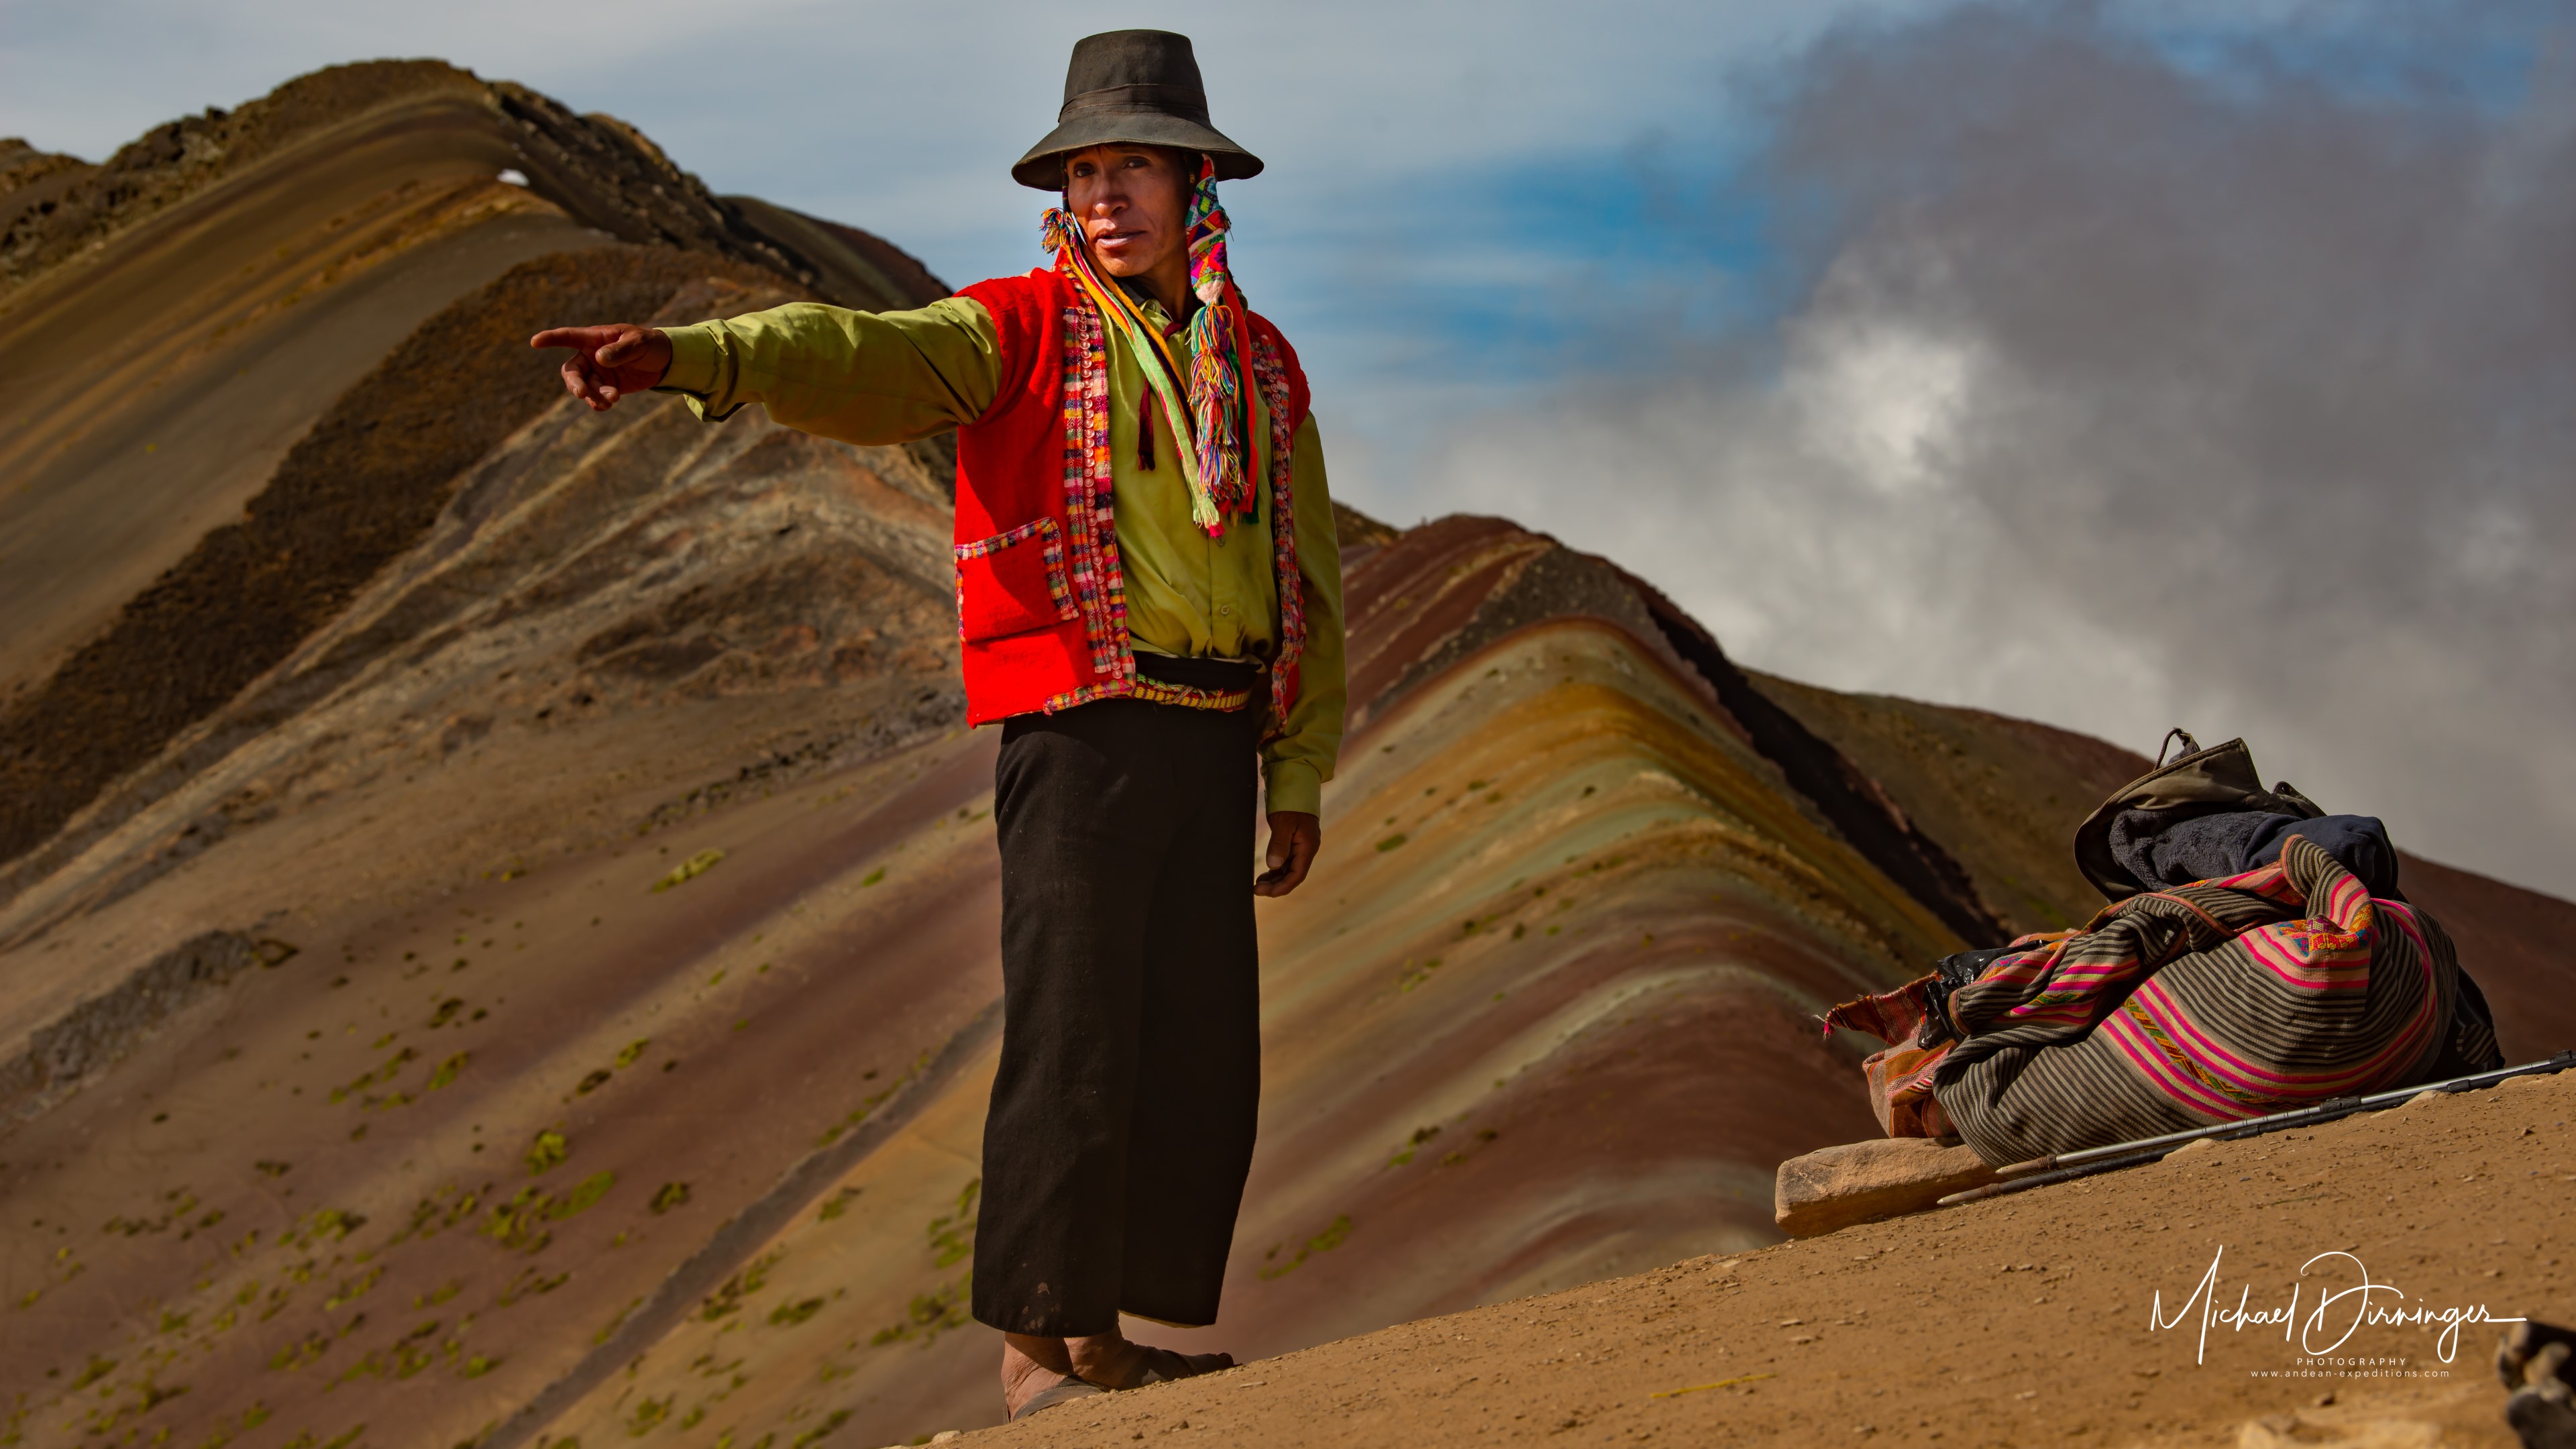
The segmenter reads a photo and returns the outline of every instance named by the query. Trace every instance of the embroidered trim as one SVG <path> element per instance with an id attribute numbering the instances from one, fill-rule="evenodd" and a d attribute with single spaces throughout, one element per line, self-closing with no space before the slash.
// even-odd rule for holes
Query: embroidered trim
<path id="1" fill-rule="evenodd" d="M 1127 628 L 1122 569 L 1116 543 L 1106 323 L 1093 301 L 1078 289 L 1064 312 L 1062 363 L 1067 567 L 1073 604 L 1083 624 L 1096 683 L 1050 696 L 1042 707 L 1049 715 L 1103 698 L 1132 695 L 1194 707 L 1234 709 L 1248 703 L 1250 691 L 1195 691 L 1138 678 Z M 1290 691 L 1307 632 L 1295 533 L 1290 399 L 1284 363 L 1267 336 L 1254 336 L 1252 374 L 1270 418 L 1268 443 L 1274 561 L 1280 625 L 1278 648 L 1268 662 L 1273 732 L 1280 727 L 1293 700 Z M 1239 696 L 1236 703 L 1209 703 Z"/>
<path id="2" fill-rule="evenodd" d="M 1109 682 L 1087 686 L 1050 696 L 1042 706 L 1044 713 L 1053 714 L 1104 698 L 1123 697 L 1131 692 L 1131 686 L 1123 683 Z"/>
<path id="3" fill-rule="evenodd" d="M 1059 532 L 1052 517 L 1042 515 L 1032 521 L 1002 533 L 972 542 L 952 545 L 955 556 L 960 561 L 992 554 L 1032 537 L 1042 537 L 1053 541 Z M 1061 552 L 1059 543 L 1053 545 L 1053 551 Z"/>
<path id="4" fill-rule="evenodd" d="M 1252 371 L 1269 416 L 1269 463 L 1274 560 L 1280 631 L 1277 650 L 1269 663 L 1273 732 L 1284 729 L 1307 631 L 1296 541 L 1293 493 L 1293 434 L 1289 418 L 1289 391 L 1283 362 L 1267 334 L 1255 337 Z"/>
<path id="5" fill-rule="evenodd" d="M 1067 576 L 1066 555 L 1061 533 L 1052 517 L 1042 515 L 1033 521 L 989 538 L 952 546 L 958 566 L 956 586 L 960 640 L 966 639 L 965 561 L 986 557 L 1035 537 L 1043 540 L 1042 553 L 1048 589 L 1059 620 L 1070 621 L 1079 617 Z"/>
<path id="6" fill-rule="evenodd" d="M 1069 538 L 1069 577 L 1074 603 L 1084 626 L 1092 671 L 1102 681 L 1049 697 L 1043 708 L 1051 714 L 1099 698 L 1126 694 L 1137 678 L 1127 631 L 1122 568 L 1117 548 L 1114 515 L 1114 461 L 1111 447 L 1107 335 L 1104 320 L 1090 300 L 1078 291 L 1063 313 L 1062 390 L 1065 432 L 1063 482 Z"/>

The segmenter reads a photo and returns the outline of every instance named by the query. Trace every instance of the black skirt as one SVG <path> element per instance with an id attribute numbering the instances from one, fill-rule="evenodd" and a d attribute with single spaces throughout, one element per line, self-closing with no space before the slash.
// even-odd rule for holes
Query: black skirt
<path id="1" fill-rule="evenodd" d="M 1255 1135 L 1259 1088 L 1258 961 L 1252 890 L 1258 708 L 1224 712 L 1113 698 L 1052 715 L 1007 720 L 997 768 L 995 813 L 1002 867 L 1003 1042 L 985 1132 L 973 1285 L 974 1317 L 1004 1331 L 1057 1338 L 1109 1332 L 1124 1313 L 1184 1326 L 1213 1323 Z"/>

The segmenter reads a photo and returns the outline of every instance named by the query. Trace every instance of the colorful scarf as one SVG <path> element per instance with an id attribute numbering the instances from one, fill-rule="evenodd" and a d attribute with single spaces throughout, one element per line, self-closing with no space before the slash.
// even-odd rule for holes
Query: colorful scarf
<path id="1" fill-rule="evenodd" d="M 1191 289 L 1202 303 L 1181 336 L 1187 358 L 1176 356 L 1169 340 L 1123 289 L 1099 273 L 1079 221 L 1065 205 L 1048 210 L 1042 222 L 1042 244 L 1055 253 L 1057 270 L 1076 280 L 1102 314 L 1126 333 L 1154 392 L 1162 398 L 1167 415 L 1180 418 L 1191 433 L 1180 461 L 1191 492 L 1193 520 L 1212 537 L 1221 536 L 1228 517 L 1253 518 L 1257 503 L 1247 468 L 1247 440 L 1253 386 L 1248 370 L 1251 351 L 1244 301 L 1228 270 L 1226 236 L 1230 223 L 1217 198 L 1214 162 L 1203 155 L 1187 213 Z"/>

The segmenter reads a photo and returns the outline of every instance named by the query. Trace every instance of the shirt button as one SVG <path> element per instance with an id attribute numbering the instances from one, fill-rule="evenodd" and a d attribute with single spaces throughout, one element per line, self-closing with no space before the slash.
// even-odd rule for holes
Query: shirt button
<path id="1" fill-rule="evenodd" d="M 1217 610 L 1217 613 L 1222 616 L 1230 616 L 1232 610 L 1230 605 L 1220 605 Z"/>

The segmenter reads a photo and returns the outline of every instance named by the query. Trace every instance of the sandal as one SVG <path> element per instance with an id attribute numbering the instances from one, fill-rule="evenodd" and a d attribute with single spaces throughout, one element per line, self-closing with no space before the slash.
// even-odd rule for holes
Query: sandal
<path id="1" fill-rule="evenodd" d="M 1075 1376 L 1068 1375 L 1060 1379 L 1058 1383 L 1036 1393 L 1008 1416 L 1013 1422 L 1044 1409 L 1053 1407 L 1081 1398 L 1099 1395 L 1107 1391 L 1099 1386 Z"/>
<path id="2" fill-rule="evenodd" d="M 1141 1346 L 1146 1370 L 1134 1387 L 1198 1376 L 1234 1367 L 1235 1363 L 1230 1354 L 1221 1353 L 1186 1355 L 1173 1350 Z"/>

